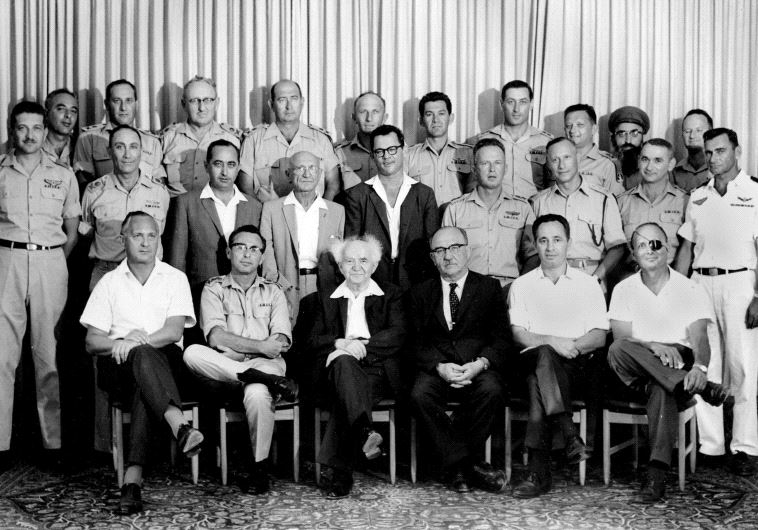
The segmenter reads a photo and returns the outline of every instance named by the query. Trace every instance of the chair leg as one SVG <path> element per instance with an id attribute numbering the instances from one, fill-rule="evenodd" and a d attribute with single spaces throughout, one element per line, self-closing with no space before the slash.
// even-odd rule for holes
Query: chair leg
<path id="1" fill-rule="evenodd" d="M 686 421 L 682 413 L 679 414 L 678 431 L 678 446 L 677 450 L 678 458 L 678 469 L 679 487 L 680 491 L 684 491 L 685 483 L 685 467 L 687 447 L 686 438 Z"/>
<path id="2" fill-rule="evenodd" d="M 114 453 L 116 465 L 117 480 L 119 488 L 123 486 L 124 476 L 123 436 L 122 411 L 114 406 L 112 412 L 112 417 L 114 433 L 114 438 L 113 442 L 114 446 Z"/>
<path id="3" fill-rule="evenodd" d="M 485 462 L 490 463 L 491 463 L 491 453 L 492 437 L 491 435 L 486 439 L 485 446 Z"/>
<path id="4" fill-rule="evenodd" d="M 587 409 L 580 409 L 580 435 L 582 439 L 586 444 L 587 438 Z M 580 485 L 584 486 L 586 477 L 586 461 L 584 460 L 579 463 L 579 477 Z"/>
<path id="5" fill-rule="evenodd" d="M 610 456 L 610 432 L 609 411 L 603 408 L 602 417 L 603 450 L 603 476 L 604 484 L 608 486 L 610 479 L 610 469 L 611 465 Z"/>
<path id="6" fill-rule="evenodd" d="M 227 415 L 225 407 L 224 408 L 219 409 L 219 441 L 220 445 L 219 450 L 220 460 L 221 482 L 223 486 L 227 485 L 228 479 L 228 454 L 227 425 Z"/>
<path id="7" fill-rule="evenodd" d="M 417 444 L 416 435 L 417 437 L 416 429 L 417 427 L 415 418 L 411 417 L 410 434 L 410 466 L 411 480 L 414 485 L 417 480 Z"/>
<path id="8" fill-rule="evenodd" d="M 320 451 L 321 439 L 321 412 L 319 408 L 316 408 L 314 415 L 315 422 L 314 429 L 314 436 L 315 468 L 316 482 L 318 486 L 320 484 L 321 472 L 321 465 L 318 460 Z"/>
<path id="9" fill-rule="evenodd" d="M 394 409 L 389 409 L 389 426 L 390 448 L 390 480 L 393 485 L 396 483 L 396 448 L 395 415 Z"/>
<path id="10" fill-rule="evenodd" d="M 692 418 L 690 420 L 690 443 L 691 447 L 689 451 L 690 461 L 690 470 L 692 474 L 696 471 L 697 449 L 697 415 L 693 414 Z"/>
<path id="11" fill-rule="evenodd" d="M 300 442 L 300 421 L 299 406 L 294 404 L 293 411 L 293 442 L 292 446 L 293 460 L 293 477 L 295 483 L 299 482 L 299 464 Z"/>
<path id="12" fill-rule="evenodd" d="M 506 483 L 509 485 L 512 473 L 512 449 L 511 414 L 510 407 L 506 406 L 505 409 L 505 432 L 504 437 L 505 453 L 504 455 L 505 465 Z"/>
<path id="13" fill-rule="evenodd" d="M 634 455 L 634 468 L 636 471 L 639 467 L 639 447 L 640 443 L 638 425 L 633 425 Z"/>

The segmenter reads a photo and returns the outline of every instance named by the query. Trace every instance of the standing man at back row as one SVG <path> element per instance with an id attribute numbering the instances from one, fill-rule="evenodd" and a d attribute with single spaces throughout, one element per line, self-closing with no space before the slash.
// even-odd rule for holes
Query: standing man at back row
<path id="1" fill-rule="evenodd" d="M 640 184 L 642 178 L 638 168 L 638 160 L 644 138 L 650 127 L 650 119 L 646 112 L 635 106 L 624 106 L 613 111 L 610 115 L 608 121 L 608 126 L 611 137 L 611 143 L 614 147 L 616 152 L 615 164 L 619 174 L 618 178 L 623 181 L 624 189 L 629 190 Z"/>
<path id="2" fill-rule="evenodd" d="M 246 134 L 242 144 L 240 155 L 240 169 L 238 185 L 242 191 L 251 195 L 257 195 L 262 202 L 287 195 L 294 188 L 286 173 L 289 166 L 289 157 L 300 151 L 307 151 L 319 157 L 324 180 L 317 187 L 318 193 L 330 201 L 340 192 L 339 162 L 329 137 L 324 130 L 302 123 L 300 119 L 304 100 L 300 86 L 293 81 L 284 79 L 277 82 L 271 87 L 269 105 L 275 116 L 275 123 L 256 126 Z"/>
<path id="3" fill-rule="evenodd" d="M 430 92 L 422 97 L 419 103 L 419 123 L 425 129 L 427 137 L 425 141 L 409 148 L 406 157 L 409 176 L 433 189 L 438 206 L 442 206 L 474 188 L 475 183 L 471 180 L 472 162 L 472 146 L 451 141 L 448 135 L 449 126 L 453 123 L 455 116 L 452 112 L 452 106 L 449 96 L 440 92 Z"/>
<path id="4" fill-rule="evenodd" d="M 546 186 L 545 177 L 546 145 L 552 137 L 549 133 L 531 126 L 528 122 L 533 103 L 533 91 L 529 84 L 520 80 L 514 80 L 505 84 L 501 91 L 501 105 L 504 116 L 504 123 L 481 134 L 476 140 L 488 137 L 494 137 L 500 140 L 505 148 L 507 172 L 502 186 L 506 193 L 527 199 Z"/>
<path id="5" fill-rule="evenodd" d="M 351 140 L 346 140 L 334 146 L 340 163 L 341 175 L 343 188 L 347 189 L 367 180 L 376 174 L 376 165 L 370 151 L 370 134 L 375 128 L 384 124 L 387 118 L 385 100 L 378 94 L 369 90 L 359 95 L 354 101 L 352 118 L 357 129 L 355 137 Z"/>
<path id="6" fill-rule="evenodd" d="M 686 191 L 689 192 L 707 182 L 711 176 L 705 154 L 703 137 L 705 132 L 713 129 L 713 120 L 707 112 L 701 109 L 691 109 L 682 120 L 682 139 L 687 152 L 687 157 L 679 161 L 674 168 L 671 177 L 672 183 Z"/>

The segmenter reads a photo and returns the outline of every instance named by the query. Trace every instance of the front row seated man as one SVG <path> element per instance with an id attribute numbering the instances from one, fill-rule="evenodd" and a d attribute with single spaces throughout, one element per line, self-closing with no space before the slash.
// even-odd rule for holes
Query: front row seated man
<path id="1" fill-rule="evenodd" d="M 469 270 L 470 249 L 465 231 L 457 227 L 442 227 L 430 239 L 431 254 L 439 273 L 438 277 L 429 279 L 412 288 L 410 307 L 414 338 L 414 351 L 418 372 L 411 394 L 412 411 L 428 433 L 452 488 L 459 493 L 470 492 L 469 483 L 490 491 L 500 491 L 506 486 L 504 473 L 476 460 L 490 434 L 495 417 L 501 414 L 504 406 L 504 388 L 500 373 L 504 366 L 509 345 L 509 332 L 507 310 L 499 281 Z M 450 401 L 461 403 L 452 418 L 448 417 L 446 410 Z"/>
<path id="2" fill-rule="evenodd" d="M 352 236 L 334 243 L 331 250 L 345 280 L 332 291 L 319 291 L 313 312 L 307 316 L 312 320 L 303 348 L 313 363 L 313 372 L 318 378 L 317 387 L 326 391 L 331 403 L 330 415 L 318 461 L 333 469 L 332 480 L 326 496 L 332 499 L 344 497 L 350 493 L 353 484 L 352 471 L 360 455 L 369 460 L 380 456 L 383 439 L 372 427 L 372 407 L 383 398 L 401 395 L 400 361 L 399 356 L 406 337 L 405 316 L 400 287 L 387 283 L 378 283 L 371 278 L 381 260 L 382 248 L 377 239 L 368 234 L 360 237 Z"/>
<path id="3" fill-rule="evenodd" d="M 602 363 L 597 351 L 605 345 L 608 325 L 604 295 L 597 279 L 569 265 L 567 261 L 567 251 L 571 240 L 569 222 L 557 213 L 537 217 L 533 225 L 533 232 L 541 266 L 514 280 L 509 295 L 510 319 L 515 343 L 522 349 L 517 364 L 520 376 L 525 378 L 528 392 L 529 410 L 525 441 L 529 454 L 528 476 L 513 488 L 513 496 L 521 498 L 535 497 L 550 490 L 552 484 L 550 462 L 554 428 L 559 430 L 564 443 L 567 463 L 573 464 L 589 458 L 589 450 L 578 434 L 572 419 L 572 397 L 576 388 L 587 387 L 584 397 L 588 409 L 595 411 L 599 398 L 593 390 Z"/>
<path id="4" fill-rule="evenodd" d="M 609 350 L 608 363 L 624 383 L 633 389 L 647 394 L 646 410 L 649 424 L 650 454 L 647 485 L 640 492 L 640 501 L 650 503 L 658 502 L 665 495 L 665 476 L 671 461 L 671 453 L 677 438 L 677 414 L 695 394 L 699 394 L 709 405 L 720 406 L 728 395 L 720 385 L 707 381 L 707 369 L 710 358 L 710 349 L 707 335 L 707 325 L 713 318 L 707 295 L 702 287 L 669 267 L 667 263 L 670 246 L 664 229 L 656 223 L 645 223 L 636 228 L 632 235 L 631 249 L 640 271 L 617 285 L 611 299 L 609 317 L 615 341 Z"/>
<path id="5" fill-rule="evenodd" d="M 175 379 L 176 372 L 181 368 L 181 344 L 184 328 L 196 324 L 188 280 L 184 274 L 156 258 L 160 235 L 159 223 L 145 211 L 134 211 L 127 214 L 121 228 L 121 236 L 126 252 L 126 259 L 99 281 L 90 297 L 80 320 L 87 328 L 86 347 L 88 352 L 98 356 L 98 379 L 114 400 L 131 405 L 130 443 L 119 507 L 122 514 L 132 514 L 142 510 L 141 491 L 142 471 L 149 449 L 150 431 L 165 419 L 185 456 L 190 457 L 200 451 L 204 435 L 185 422 L 180 406 L 182 401 Z"/>
<path id="6" fill-rule="evenodd" d="M 209 279 L 203 288 L 200 305 L 200 321 L 208 346 L 198 344 L 189 346 L 184 353 L 184 360 L 191 371 L 202 377 L 243 387 L 243 403 L 246 414 L 253 455 L 248 482 L 243 483 L 242 488 L 258 495 L 270 489 L 267 462 L 275 424 L 274 399 L 280 397 L 287 401 L 294 401 L 299 393 L 295 382 L 285 377 L 286 365 L 282 355 L 291 346 L 291 326 L 286 298 L 280 288 L 257 274 L 266 245 L 258 229 L 252 225 L 244 225 L 231 232 L 226 252 L 231 264 L 230 274 Z"/>

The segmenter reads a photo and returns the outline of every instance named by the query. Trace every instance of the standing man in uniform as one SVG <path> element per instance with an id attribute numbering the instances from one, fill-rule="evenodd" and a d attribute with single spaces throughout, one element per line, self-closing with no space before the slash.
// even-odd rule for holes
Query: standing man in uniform
<path id="1" fill-rule="evenodd" d="M 391 125 L 382 125 L 371 132 L 372 155 L 377 166 L 378 174 L 365 182 L 347 190 L 345 194 L 345 236 L 373 234 L 379 241 L 384 251 L 374 276 L 377 281 L 394 283 L 404 290 L 424 279 L 429 273 L 428 239 L 439 228 L 439 214 L 433 191 L 427 186 L 409 177 L 404 170 L 404 136 L 399 129 Z"/>
<path id="2" fill-rule="evenodd" d="M 596 113 L 594 108 L 587 104 L 575 104 L 566 108 L 564 112 L 564 131 L 567 138 L 576 146 L 579 163 L 579 172 L 583 179 L 590 183 L 602 187 L 617 196 L 624 191 L 623 183 L 617 179 L 617 171 L 610 154 L 600 150 L 594 140 L 598 130 Z"/>
<path id="3" fill-rule="evenodd" d="M 455 116 L 452 112 L 452 106 L 449 96 L 440 92 L 431 92 L 424 95 L 419 102 L 419 122 L 426 132 L 427 137 L 425 141 L 408 148 L 406 156 L 406 163 L 409 176 L 430 187 L 435 193 L 437 204 L 441 207 L 474 187 L 475 183 L 471 181 L 472 151 L 471 146 L 449 140 L 448 134 L 449 126 L 453 123 Z"/>
<path id="4" fill-rule="evenodd" d="M 537 217 L 547 214 L 557 214 L 566 218 L 570 226 L 571 238 L 567 253 L 568 264 L 588 274 L 595 276 L 607 293 L 609 276 L 624 256 L 626 239 L 623 230 L 617 202 L 610 192 L 584 181 L 578 170 L 576 148 L 573 143 L 565 138 L 556 138 L 547 144 L 547 158 L 548 166 L 555 179 L 555 183 L 530 199 L 534 212 Z"/>
<path id="5" fill-rule="evenodd" d="M 9 121 L 15 150 L 0 158 L 0 278 L 0 352 L 0 469 L 12 464 L 8 453 L 11 439 L 15 374 L 21 358 L 23 339 L 30 321 L 30 341 L 35 370 L 38 414 L 44 449 L 59 452 L 61 445 L 59 379 L 56 364 L 56 342 L 55 329 L 66 302 L 68 273 L 66 259 L 76 243 L 79 218 L 81 212 L 75 176 L 69 168 L 56 163 L 41 151 L 45 135 L 45 109 L 36 102 L 22 101 L 13 107 Z"/>
<path id="6" fill-rule="evenodd" d="M 707 112 L 701 109 L 691 109 L 685 116 L 682 122 L 682 139 L 687 152 L 687 157 L 679 161 L 674 168 L 671 177 L 672 183 L 689 192 L 707 182 L 711 177 L 705 155 L 703 136 L 705 132 L 713 128 L 713 120 Z"/>
<path id="7" fill-rule="evenodd" d="M 530 270 L 538 265 L 536 250 L 534 246 L 531 228 L 535 218 L 532 208 L 525 199 L 514 197 L 503 190 L 503 176 L 505 172 L 505 153 L 501 142 L 493 138 L 485 138 L 478 141 L 473 149 L 474 163 L 474 173 L 478 184 L 474 190 L 451 202 L 443 214 L 442 226 L 455 226 L 466 231 L 471 255 L 468 266 L 473 271 L 497 279 L 503 287 L 509 284 L 524 271 Z"/>
<path id="8" fill-rule="evenodd" d="M 514 80 L 505 84 L 501 91 L 501 105 L 504 116 L 504 123 L 481 134 L 477 139 L 488 137 L 495 137 L 503 143 L 506 155 L 506 172 L 503 186 L 506 193 L 527 199 L 547 185 L 547 178 L 545 165 L 546 157 L 545 146 L 552 137 L 549 133 L 532 126 L 528 123 L 533 104 L 533 91 L 529 84 L 520 80 Z"/>
<path id="9" fill-rule="evenodd" d="M 380 95 L 372 91 L 368 91 L 359 95 L 354 101 L 354 106 L 352 118 L 355 123 L 357 131 L 355 137 L 351 140 L 344 140 L 335 147 L 340 164 L 343 189 L 347 189 L 367 180 L 376 174 L 376 166 L 370 152 L 370 133 L 377 127 L 384 124 L 387 118 L 385 101 Z"/>
<path id="10" fill-rule="evenodd" d="M 172 197 L 194 190 L 202 190 L 208 182 L 208 173 L 206 169 L 206 152 L 209 145 L 216 140 L 226 140 L 239 149 L 241 132 L 227 124 L 219 123 L 215 119 L 220 99 L 217 93 L 215 82 L 210 78 L 195 76 L 185 84 L 181 104 L 187 115 L 187 121 L 180 123 L 175 123 L 165 128 L 162 133 L 162 160 L 165 170 L 167 188 Z"/>
<path id="11" fill-rule="evenodd" d="M 611 143 L 614 147 L 616 156 L 614 162 L 616 166 L 619 179 L 623 181 L 624 188 L 628 190 L 638 185 L 641 181 L 641 177 L 638 171 L 638 160 L 644 138 L 650 128 L 650 121 L 648 115 L 642 109 L 632 106 L 624 106 L 613 111 L 609 116 L 608 125 L 611 137 Z"/>
<path id="12" fill-rule="evenodd" d="M 715 128 L 704 133 L 704 148 L 712 179 L 692 192 L 683 224 L 678 233 L 683 237 L 675 263 L 676 270 L 686 275 L 692 265 L 692 279 L 704 287 L 710 298 L 717 322 L 708 329 L 711 357 L 708 369 L 708 380 L 723 384 L 734 398 L 730 468 L 736 474 L 743 476 L 752 475 L 756 469 L 751 457 L 758 456 L 758 411 L 756 407 L 756 394 L 758 390 L 758 291 L 756 259 L 758 251 L 758 180 L 739 168 L 741 150 L 736 132 L 725 128 Z M 723 409 L 699 401 L 697 411 L 701 453 L 712 456 L 723 455 L 725 451 Z"/>
<path id="13" fill-rule="evenodd" d="M 73 167 L 81 187 L 113 171 L 112 159 L 109 151 L 110 131 L 120 125 L 134 126 L 137 104 L 137 94 L 135 85 L 123 78 L 110 83 L 106 88 L 105 105 L 107 116 L 105 123 L 85 127 L 79 137 L 75 149 Z M 159 138 L 146 130 L 139 130 L 141 139 L 142 151 L 140 166 L 146 174 L 157 178 L 164 177 L 161 162 L 162 154 Z"/>
<path id="14" fill-rule="evenodd" d="M 324 130 L 304 124 L 300 120 L 304 99 L 300 86 L 293 81 L 284 79 L 272 84 L 269 105 L 275 116 L 275 123 L 256 126 L 244 138 L 241 149 L 239 183 L 241 190 L 251 195 L 256 194 L 262 202 L 287 195 L 292 189 L 292 183 L 287 179 L 286 170 L 289 164 L 289 156 L 300 151 L 307 151 L 319 157 L 324 176 L 317 189 L 320 195 L 331 200 L 340 192 L 339 163 L 330 138 Z"/>
<path id="15" fill-rule="evenodd" d="M 43 152 L 53 160 L 68 167 L 72 167 L 72 161 L 74 149 L 73 136 L 78 124 L 78 102 L 74 93 L 65 88 L 60 88 L 49 93 L 45 100 L 47 131 L 42 147 Z"/>
<path id="16" fill-rule="evenodd" d="M 279 284 L 286 295 L 293 325 L 298 314 L 300 300 L 319 288 L 323 291 L 337 285 L 336 272 L 330 266 L 330 262 L 324 255 L 335 241 L 342 239 L 344 232 L 345 214 L 342 206 L 319 196 L 315 190 L 322 173 L 317 157 L 310 153 L 302 151 L 292 155 L 287 173 L 293 184 L 293 190 L 285 197 L 266 202 L 263 206 L 263 212 L 260 225 L 262 236 L 268 243 L 262 262 L 263 274 L 266 278 Z"/>

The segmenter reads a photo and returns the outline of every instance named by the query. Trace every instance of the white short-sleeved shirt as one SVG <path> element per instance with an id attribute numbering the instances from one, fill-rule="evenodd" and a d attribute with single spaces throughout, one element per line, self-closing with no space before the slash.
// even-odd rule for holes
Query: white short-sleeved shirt
<path id="1" fill-rule="evenodd" d="M 706 319 L 713 320 L 712 309 L 707 295 L 702 286 L 669 268 L 670 276 L 669 280 L 657 295 L 643 284 L 640 271 L 617 284 L 613 292 L 608 313 L 609 319 L 632 323 L 632 339 L 670 344 L 680 344 L 687 347 L 692 347 L 687 337 L 687 328 L 697 320 Z"/>
<path id="2" fill-rule="evenodd" d="M 367 288 L 356 296 L 348 287 L 345 281 L 339 285 L 331 295 L 330 298 L 346 298 L 348 301 L 348 306 L 345 330 L 345 338 L 371 338 L 365 314 L 365 300 L 367 296 L 383 296 L 384 292 L 374 280 L 370 280 Z"/>
<path id="3" fill-rule="evenodd" d="M 127 265 L 127 261 L 123 260 L 116 269 L 106 274 L 96 286 L 91 294 L 80 320 L 81 325 L 90 326 L 106 332 L 111 339 L 121 339 L 134 329 L 144 329 L 149 335 L 162 328 L 169 317 L 186 316 L 185 327 L 193 327 L 196 322 L 189 283 L 184 273 L 161 261 L 156 261 L 154 268 L 144 285 L 139 282 Z"/>
<path id="4" fill-rule="evenodd" d="M 591 276 L 577 269 L 567 266 L 566 271 L 555 284 L 544 273 L 541 266 L 519 277 L 512 283 L 508 298 L 511 325 L 523 327 L 531 333 L 577 339 L 593 329 L 609 329 L 605 299 L 598 281 Z"/>

